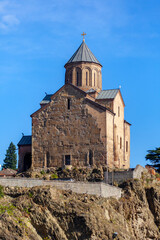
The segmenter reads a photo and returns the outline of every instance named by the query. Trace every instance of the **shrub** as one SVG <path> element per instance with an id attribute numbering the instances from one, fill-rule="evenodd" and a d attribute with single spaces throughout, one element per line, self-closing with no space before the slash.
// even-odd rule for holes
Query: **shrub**
<path id="1" fill-rule="evenodd" d="M 10 215 L 13 215 L 13 211 L 16 207 L 12 204 L 8 204 L 10 205 L 0 205 L 0 214 L 2 214 L 6 212 Z"/>
<path id="2" fill-rule="evenodd" d="M 56 174 L 52 174 L 51 177 L 51 179 L 57 179 L 58 177 L 58 175 Z"/>
<path id="3" fill-rule="evenodd" d="M 43 176 L 45 173 L 45 171 L 43 170 L 40 172 Z"/>
<path id="4" fill-rule="evenodd" d="M 31 192 L 29 192 L 28 195 L 31 199 L 33 197 L 33 193 Z"/>

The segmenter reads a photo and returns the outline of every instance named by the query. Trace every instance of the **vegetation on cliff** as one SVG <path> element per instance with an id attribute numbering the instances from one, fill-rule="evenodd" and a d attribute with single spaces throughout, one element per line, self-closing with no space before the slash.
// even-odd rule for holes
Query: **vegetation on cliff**
<path id="1" fill-rule="evenodd" d="M 84 194 L 76 194 L 69 191 L 63 191 L 49 186 L 45 187 L 23 188 L 4 187 L 3 189 L 4 197 L 0 198 L 0 239 L 9 240 L 11 239 L 16 240 L 24 239 L 25 240 L 76 240 L 107 240 L 112 239 L 114 232 L 118 233 L 117 239 L 121 240 L 124 239 L 129 240 L 160 239 L 160 234 L 159 230 L 160 226 L 160 190 L 158 185 L 152 186 L 145 182 L 145 186 L 142 181 L 134 180 L 126 182 L 121 185 L 123 189 L 123 196 L 118 200 L 112 198 L 108 199 Z"/>

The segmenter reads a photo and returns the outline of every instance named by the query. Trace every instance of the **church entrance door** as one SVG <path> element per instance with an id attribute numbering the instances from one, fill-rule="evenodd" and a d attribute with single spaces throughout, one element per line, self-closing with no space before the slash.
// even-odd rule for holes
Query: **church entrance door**
<path id="1" fill-rule="evenodd" d="M 26 153 L 24 157 L 24 160 L 23 171 L 27 171 L 31 166 L 31 153 Z"/>

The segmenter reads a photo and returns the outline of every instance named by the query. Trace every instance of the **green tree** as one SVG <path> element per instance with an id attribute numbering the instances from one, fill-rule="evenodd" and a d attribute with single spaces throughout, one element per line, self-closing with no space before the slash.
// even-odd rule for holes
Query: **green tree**
<path id="1" fill-rule="evenodd" d="M 147 151 L 148 153 L 145 158 L 151 162 L 150 166 L 151 166 L 157 169 L 158 172 L 160 172 L 160 147 L 158 148 L 157 148 L 154 150 L 149 150 Z"/>
<path id="2" fill-rule="evenodd" d="M 11 142 L 7 150 L 6 149 L 6 153 L 3 165 L 2 167 L 4 168 L 8 168 L 16 170 L 14 169 L 16 169 L 17 159 L 16 150 L 16 146 Z"/>

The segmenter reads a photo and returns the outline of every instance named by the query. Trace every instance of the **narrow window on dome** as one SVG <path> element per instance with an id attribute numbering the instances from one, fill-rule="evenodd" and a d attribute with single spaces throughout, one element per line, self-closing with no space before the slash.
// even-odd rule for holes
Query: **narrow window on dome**
<path id="1" fill-rule="evenodd" d="M 95 72 L 94 75 L 94 87 L 96 85 L 95 82 Z"/>
<path id="2" fill-rule="evenodd" d="M 77 70 L 77 86 L 79 86 L 79 74 Z"/>
<path id="3" fill-rule="evenodd" d="M 69 82 L 72 83 L 72 70 L 70 73 Z"/>
<path id="4" fill-rule="evenodd" d="M 88 84 L 88 72 L 86 72 L 86 87 Z"/>
<path id="5" fill-rule="evenodd" d="M 72 100 L 68 99 L 68 110 L 70 110 L 71 101 Z"/>

